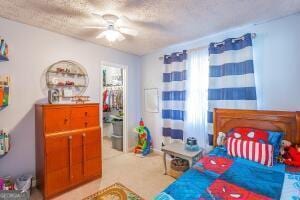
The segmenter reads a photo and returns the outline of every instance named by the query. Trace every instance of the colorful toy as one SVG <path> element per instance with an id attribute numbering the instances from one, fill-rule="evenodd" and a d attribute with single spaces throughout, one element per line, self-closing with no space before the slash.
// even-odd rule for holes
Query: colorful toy
<path id="1" fill-rule="evenodd" d="M 135 148 L 134 149 L 134 153 L 137 154 L 142 154 L 140 155 L 145 156 L 147 155 L 151 152 L 153 147 L 152 140 L 149 129 L 145 126 L 143 120 L 141 119 L 138 127 L 135 128 L 135 130 L 138 134 L 138 142 Z"/>
<path id="2" fill-rule="evenodd" d="M 296 167 L 300 167 L 300 146 L 296 144 L 297 145 L 292 145 L 292 143 L 286 140 L 282 140 L 281 149 L 281 160 L 279 160 L 287 165 Z"/>

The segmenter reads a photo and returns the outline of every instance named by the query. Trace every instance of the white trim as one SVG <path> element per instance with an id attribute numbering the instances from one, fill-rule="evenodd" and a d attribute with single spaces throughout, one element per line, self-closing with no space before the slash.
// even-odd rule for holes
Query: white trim
<path id="1" fill-rule="evenodd" d="M 253 60 L 253 53 L 252 46 L 249 46 L 239 50 L 230 50 L 223 52 L 225 53 L 215 54 L 210 54 L 209 60 L 210 62 L 210 66 L 215 66 L 222 65 L 228 63 L 238 63 L 243 62 L 249 60 Z M 236 52 L 238 51 L 239 52 L 237 56 L 236 53 Z"/>
<path id="2" fill-rule="evenodd" d="M 103 95 L 103 75 L 102 70 L 104 66 L 108 67 L 121 68 L 123 69 L 123 111 L 124 115 L 123 120 L 123 152 L 126 153 L 127 153 L 129 149 L 128 144 L 129 137 L 128 124 L 128 114 L 127 110 L 128 106 L 127 96 L 128 86 L 128 66 L 105 61 L 101 61 L 100 68 L 100 78 L 99 82 L 100 86 L 100 114 L 101 112 L 100 121 L 100 125 L 103 132 L 103 120 L 102 118 L 103 114 L 103 109 L 102 111 L 103 105 L 102 106 L 103 99 L 102 101 Z M 102 148 L 103 146 L 103 133 L 102 134 Z"/>
<path id="3" fill-rule="evenodd" d="M 165 73 L 180 72 L 181 72 L 187 69 L 187 67 L 186 69 L 187 63 L 185 59 L 184 61 L 180 62 L 173 62 L 169 64 L 165 64 L 164 74 Z"/>
<path id="4" fill-rule="evenodd" d="M 178 129 L 183 130 L 184 128 L 184 122 L 180 120 L 174 120 L 168 119 L 164 119 L 163 122 L 163 128 L 167 128 Z"/>
<path id="5" fill-rule="evenodd" d="M 186 86 L 186 82 L 184 79 L 183 81 L 179 81 L 165 82 L 163 84 L 163 92 L 168 91 L 182 91 L 186 90 L 185 84 Z"/>
<path id="6" fill-rule="evenodd" d="M 229 88 L 244 87 L 254 87 L 255 85 L 255 81 L 253 72 L 248 74 L 240 75 L 235 75 L 216 77 L 210 77 L 209 80 L 209 89 Z"/>
<path id="7" fill-rule="evenodd" d="M 185 109 L 185 103 L 187 102 L 183 101 L 162 101 L 163 107 L 162 109 L 168 110 L 166 109 L 175 110 L 180 110 L 184 111 Z"/>

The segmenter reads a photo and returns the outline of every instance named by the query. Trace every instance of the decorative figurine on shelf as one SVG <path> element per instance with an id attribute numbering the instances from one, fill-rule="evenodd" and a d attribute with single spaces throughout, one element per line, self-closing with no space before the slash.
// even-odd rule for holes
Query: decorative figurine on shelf
<path id="1" fill-rule="evenodd" d="M 59 73 L 63 73 L 64 72 L 64 68 L 56 68 L 56 71 Z"/>
<path id="2" fill-rule="evenodd" d="M 147 155 L 152 152 L 153 147 L 152 140 L 149 129 L 145 126 L 143 120 L 141 119 L 138 127 L 135 128 L 135 130 L 138 134 L 138 142 L 135 148 L 134 149 L 134 153 L 137 154 L 141 155 L 143 157 Z"/>
<path id="3" fill-rule="evenodd" d="M 91 97 L 87 96 L 73 96 L 71 100 L 72 101 L 76 103 L 77 104 L 83 104 L 88 101 L 90 101 L 89 98 Z"/>
<path id="4" fill-rule="evenodd" d="M 59 98 L 60 94 L 58 89 L 52 89 L 48 90 L 48 102 L 51 104 L 59 103 L 60 98 L 59 100 Z"/>
<path id="5" fill-rule="evenodd" d="M 66 81 L 65 84 L 67 86 L 74 86 L 76 84 L 72 81 Z"/>

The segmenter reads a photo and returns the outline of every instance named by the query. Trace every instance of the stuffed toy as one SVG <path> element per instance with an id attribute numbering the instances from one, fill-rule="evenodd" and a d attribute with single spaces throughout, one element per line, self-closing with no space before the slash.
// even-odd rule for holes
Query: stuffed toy
<path id="1" fill-rule="evenodd" d="M 219 132 L 218 134 L 217 141 L 217 145 L 220 146 L 224 146 L 226 142 L 226 134 L 222 132 Z"/>
<path id="2" fill-rule="evenodd" d="M 296 167 L 300 167 L 300 146 L 298 145 L 293 145 L 295 146 L 290 146 L 287 153 L 288 154 L 288 158 L 286 159 L 284 159 L 284 163 L 288 165 Z"/>
<path id="3" fill-rule="evenodd" d="M 286 140 L 282 140 L 280 148 L 280 156 L 281 154 L 283 158 L 288 158 L 285 156 L 289 156 L 287 154 L 287 152 L 289 148 L 292 144 L 290 141 Z"/>
<path id="4" fill-rule="evenodd" d="M 280 151 L 281 157 L 280 155 L 279 161 L 287 165 L 291 166 L 300 167 L 300 145 L 292 145 L 292 143 L 291 142 L 286 140 L 282 140 Z"/>

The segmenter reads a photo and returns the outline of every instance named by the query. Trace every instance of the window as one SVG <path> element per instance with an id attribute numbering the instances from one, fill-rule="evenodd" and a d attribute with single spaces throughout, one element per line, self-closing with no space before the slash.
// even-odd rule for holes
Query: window
<path id="1" fill-rule="evenodd" d="M 185 137 L 194 137 L 197 139 L 199 146 L 205 148 L 208 146 L 207 123 L 208 94 L 209 68 L 209 59 L 208 52 L 207 48 L 203 48 L 189 51 L 187 64 L 188 70 L 187 89 L 186 110 L 185 133 Z"/>

